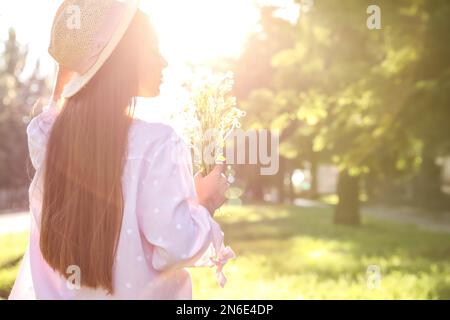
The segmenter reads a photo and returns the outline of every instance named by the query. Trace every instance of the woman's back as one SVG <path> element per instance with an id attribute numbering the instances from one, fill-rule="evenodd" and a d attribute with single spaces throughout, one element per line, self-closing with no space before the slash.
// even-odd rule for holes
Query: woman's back
<path id="1" fill-rule="evenodd" d="M 113 271 L 113 281 L 114 293 L 110 296 L 105 289 L 95 289 L 79 286 L 83 276 L 76 264 L 69 267 L 64 277 L 50 267 L 42 256 L 39 245 L 44 163 L 47 141 L 58 112 L 54 104 L 29 123 L 28 131 L 30 157 L 37 171 L 30 187 L 30 209 L 33 216 L 31 230 L 30 245 L 21 266 L 18 278 L 11 294 L 10 299 L 186 299 L 190 299 L 192 293 L 190 275 L 183 267 L 192 266 L 212 266 L 219 260 L 225 261 L 232 256 L 232 250 L 223 246 L 223 236 L 220 228 L 206 209 L 198 204 L 192 177 L 192 165 L 189 150 L 186 145 L 168 125 L 134 120 L 130 128 L 128 138 L 128 149 L 122 179 L 124 207 L 122 224 Z"/>
<path id="2" fill-rule="evenodd" d="M 234 253 L 223 246 L 223 234 L 211 214 L 225 202 L 226 178 L 221 176 L 220 167 L 205 177 L 197 177 L 194 183 L 189 149 L 170 127 L 160 124 L 150 124 L 133 118 L 136 97 L 154 97 L 159 96 L 163 70 L 168 66 L 158 47 L 158 38 L 147 15 L 139 10 L 139 0 L 116 0 L 86 1 L 80 13 L 80 26 L 67 29 L 67 12 L 73 4 L 73 0 L 64 0 L 57 12 L 52 29 L 49 52 L 58 64 L 58 73 L 51 104 L 38 116 L 32 120 L 27 129 L 30 155 L 36 173 L 29 190 L 30 206 L 32 217 L 30 243 L 10 297 L 14 299 L 132 299 L 189 299 L 191 295 L 191 281 L 185 267 L 203 265 L 217 265 L 219 284 L 224 285 L 225 279 L 221 271 L 222 266 Z"/>

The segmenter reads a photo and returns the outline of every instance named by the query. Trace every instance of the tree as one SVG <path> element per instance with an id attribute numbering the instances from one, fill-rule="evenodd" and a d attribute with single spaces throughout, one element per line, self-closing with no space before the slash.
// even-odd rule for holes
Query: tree
<path id="1" fill-rule="evenodd" d="M 275 16 L 278 7 L 274 6 L 262 6 L 260 23 L 261 31 L 250 36 L 240 58 L 235 62 L 233 67 L 236 80 L 235 93 L 239 101 L 248 111 L 247 116 L 244 120 L 244 127 L 254 129 L 269 128 L 268 123 L 271 121 L 265 117 L 267 114 L 271 118 L 273 111 L 269 109 L 274 107 L 270 97 L 273 87 L 273 83 L 274 69 L 271 62 L 274 54 L 286 48 L 290 47 L 295 38 L 294 31 L 288 21 Z M 259 165 L 247 165 L 238 167 L 239 176 L 246 180 L 247 184 L 247 194 L 251 194 L 251 200 L 263 201 L 263 186 L 275 186 L 279 191 L 279 201 L 284 202 L 284 177 L 283 172 L 285 161 L 281 160 L 280 172 L 275 177 L 261 176 L 258 174 L 259 170 Z M 248 103 L 252 100 L 257 100 L 256 104 Z M 269 97 L 265 96 L 265 92 L 268 92 Z"/>
<path id="2" fill-rule="evenodd" d="M 17 41 L 15 32 L 11 28 L 8 38 L 4 44 L 4 48 L 0 53 L 0 135 L 0 188 L 17 188 L 22 187 L 28 183 L 30 174 L 28 171 L 27 159 L 28 159 L 26 131 L 27 122 L 29 121 L 32 107 L 36 100 L 44 94 L 48 87 L 46 81 L 39 76 L 39 63 L 37 63 L 34 71 L 30 77 L 26 79 L 22 79 L 22 75 L 27 57 L 27 48 L 22 47 Z"/>
<path id="3" fill-rule="evenodd" d="M 271 57 L 271 80 L 262 87 L 252 88 L 244 104 L 249 114 L 255 115 L 251 120 L 254 125 L 278 129 L 284 137 L 281 149 L 283 155 L 298 163 L 304 160 L 311 162 L 331 161 L 339 167 L 338 195 L 341 200 L 336 208 L 335 219 L 336 223 L 359 224 L 359 196 L 363 179 L 370 176 L 373 181 L 386 178 L 402 179 L 413 176 L 419 171 L 426 158 L 434 160 L 437 150 L 428 150 L 434 145 L 440 150 L 448 139 L 448 125 L 443 123 L 448 121 L 448 95 L 442 93 L 448 86 L 448 43 L 445 39 L 445 32 L 448 28 L 446 17 L 450 4 L 444 1 L 430 3 L 419 0 L 411 1 L 379 1 L 382 15 L 382 30 L 370 30 L 366 25 L 368 2 L 356 0 L 340 1 L 324 0 L 319 2 L 290 29 L 289 35 L 295 35 L 291 44 L 287 43 Z M 436 71 L 432 78 L 424 72 L 430 69 L 426 63 L 430 53 L 439 61 L 431 70 Z M 439 135 L 431 134 L 434 125 L 439 124 Z M 278 39 L 265 37 L 266 41 L 277 43 Z M 429 111 L 431 105 L 434 113 Z"/>
<path id="4" fill-rule="evenodd" d="M 423 51 L 424 28 L 426 20 L 423 15 L 424 7 L 421 1 L 398 2 L 380 1 L 383 15 L 383 30 L 369 30 L 365 22 L 365 14 L 368 4 L 360 1 L 320 1 L 314 8 L 297 26 L 299 36 L 294 48 L 279 53 L 273 60 L 279 69 L 278 84 L 283 90 L 289 89 L 298 92 L 298 103 L 292 104 L 299 120 L 312 127 L 313 150 L 327 157 L 339 167 L 340 173 L 337 193 L 340 200 L 335 213 L 335 223 L 359 224 L 359 205 L 360 177 L 370 172 L 407 171 L 417 159 L 417 133 L 402 125 L 399 117 L 417 92 L 414 87 L 417 77 L 417 64 Z"/>
<path id="5" fill-rule="evenodd" d="M 405 116 L 405 125 L 414 126 L 423 144 L 422 160 L 419 174 L 415 182 L 415 191 L 414 198 L 418 204 L 430 206 L 440 207 L 449 205 L 448 197 L 445 197 L 441 190 L 441 168 L 436 165 L 436 157 L 450 155 L 450 127 L 447 122 L 450 117 L 450 62 L 448 58 L 450 53 L 450 44 L 446 39 L 450 25 L 448 17 L 450 13 L 450 4 L 446 1 L 438 0 L 426 3 L 426 10 L 429 22 L 426 26 L 425 33 L 425 42 L 426 54 L 422 55 L 419 65 L 419 79 L 416 84 L 417 90 L 417 95 L 411 107 L 411 112 Z M 423 117 L 424 113 L 428 116 Z"/>

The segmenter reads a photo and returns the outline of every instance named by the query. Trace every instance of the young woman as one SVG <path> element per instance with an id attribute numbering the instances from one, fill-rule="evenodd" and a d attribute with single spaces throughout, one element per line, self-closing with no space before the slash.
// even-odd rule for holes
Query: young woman
<path id="1" fill-rule="evenodd" d="M 194 180 L 189 149 L 170 127 L 162 124 L 150 124 L 133 118 L 134 97 L 157 97 L 166 62 L 158 50 L 157 38 L 147 16 L 138 9 L 138 0 L 91 0 L 83 1 L 65 1 L 56 14 L 49 52 L 60 65 L 52 103 L 28 125 L 30 155 L 36 173 L 29 190 L 32 219 L 30 243 L 21 265 L 10 299 L 190 299 L 192 294 L 190 275 L 185 268 L 196 266 L 216 266 L 219 284 L 224 285 L 222 266 L 235 255 L 223 242 L 223 234 L 211 215 L 223 204 L 228 186 L 219 166 L 208 176 L 197 175 Z"/>

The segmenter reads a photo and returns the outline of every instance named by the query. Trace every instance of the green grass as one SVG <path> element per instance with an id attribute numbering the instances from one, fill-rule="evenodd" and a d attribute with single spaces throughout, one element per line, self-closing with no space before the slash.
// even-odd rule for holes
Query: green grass
<path id="1" fill-rule="evenodd" d="M 333 225 L 331 209 L 306 209 L 290 207 L 268 206 L 250 207 L 227 207 L 221 220 L 227 241 L 238 255 L 238 259 L 228 264 L 225 270 L 229 280 L 227 286 L 223 289 L 218 288 L 212 276 L 212 270 L 192 270 L 194 281 L 194 298 L 201 299 L 410 299 L 450 299 L 450 235 L 420 231 L 416 227 L 369 219 L 364 219 L 364 226 L 357 228 Z M 377 289 L 368 289 L 366 272 L 369 265 L 378 265 L 381 269 L 381 287 Z"/>
<path id="2" fill-rule="evenodd" d="M 20 261 L 27 246 L 28 242 L 28 237 L 27 233 L 19 233 L 17 234 L 11 234 L 0 236 L 0 298 L 7 298 L 14 282 L 17 272 L 19 267 Z"/>
<path id="3" fill-rule="evenodd" d="M 403 225 L 365 218 L 363 227 L 356 228 L 332 225 L 331 209 L 300 208 L 273 206 L 253 206 L 237 207 L 229 206 L 221 210 L 220 218 L 227 240 L 239 257 L 225 266 L 225 271 L 228 277 L 228 285 L 223 289 L 219 288 L 215 281 L 213 269 L 191 269 L 194 282 L 194 299 L 450 299 L 450 234 L 428 232 L 422 231 L 413 226 Z M 26 245 L 26 234 L 0 237 L 0 266 L 17 259 Z M 11 263 L 5 268 L 0 268 L 0 292 L 7 292 L 13 282 L 14 275 L 17 270 L 17 264 Z M 381 286 L 376 289 L 368 289 L 366 271 L 369 265 L 378 265 L 381 269 Z"/>

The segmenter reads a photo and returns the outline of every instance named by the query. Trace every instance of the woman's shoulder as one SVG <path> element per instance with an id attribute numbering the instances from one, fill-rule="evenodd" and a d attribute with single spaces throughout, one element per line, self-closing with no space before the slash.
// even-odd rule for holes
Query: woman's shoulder
<path id="1" fill-rule="evenodd" d="M 133 144 L 144 145 L 148 145 L 152 143 L 163 142 L 168 140 L 174 137 L 178 137 L 178 135 L 175 131 L 173 127 L 167 124 L 160 122 L 148 122 L 144 120 L 138 119 L 134 119 L 131 127 L 129 133 L 129 138 Z"/>
<path id="2" fill-rule="evenodd" d="M 181 147 L 187 147 L 186 143 L 171 125 L 159 122 L 149 122 L 139 119 L 134 119 L 129 132 L 129 153 L 128 158 L 142 158 L 149 159 L 153 157 L 160 149 L 165 147 L 170 148 Z"/>
<path id="3" fill-rule="evenodd" d="M 42 136 L 42 135 L 46 136 L 50 132 L 54 122 L 58 115 L 59 111 L 57 106 L 54 102 L 44 106 L 41 112 L 32 118 L 27 127 L 27 133 L 30 138 L 37 135 Z"/>
<path id="4" fill-rule="evenodd" d="M 35 168 L 38 169 L 41 165 L 43 161 L 46 148 L 46 145 L 54 123 L 58 115 L 59 111 L 55 103 L 51 103 L 43 108 L 42 112 L 33 118 L 27 126 L 26 133 L 27 131 L 28 145 L 31 160 Z"/>

